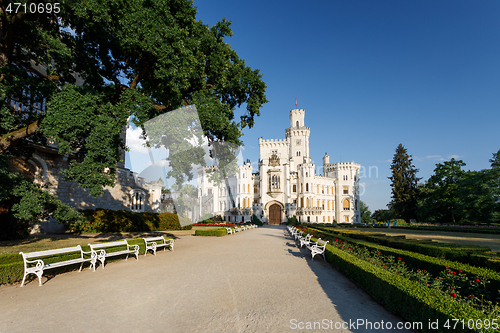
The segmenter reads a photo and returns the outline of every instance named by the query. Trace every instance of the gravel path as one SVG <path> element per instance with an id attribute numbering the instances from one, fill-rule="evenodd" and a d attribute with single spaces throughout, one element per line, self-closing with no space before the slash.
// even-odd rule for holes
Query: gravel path
<path id="1" fill-rule="evenodd" d="M 283 227 L 267 226 L 223 237 L 208 237 L 182 236 L 176 240 L 175 251 L 158 252 L 157 256 L 150 255 L 112 263 L 93 272 L 87 268 L 83 271 L 60 274 L 49 279 L 43 278 L 44 285 L 40 288 L 35 280 L 21 288 L 17 285 L 0 287 L 0 332 L 230 332 L 410 332 L 394 328 L 400 319 L 390 314 L 318 256 L 312 262 L 307 250 L 299 249 Z M 369 321 L 375 327 L 391 322 L 394 329 L 371 329 L 364 326 L 334 329 L 344 322 Z"/>

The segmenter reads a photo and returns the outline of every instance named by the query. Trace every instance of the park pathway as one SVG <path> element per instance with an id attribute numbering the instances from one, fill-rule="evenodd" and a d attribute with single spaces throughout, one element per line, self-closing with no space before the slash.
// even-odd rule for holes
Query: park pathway
<path id="1" fill-rule="evenodd" d="M 307 250 L 299 249 L 282 226 L 266 226 L 223 237 L 208 237 L 182 236 L 175 242 L 175 252 L 159 251 L 156 257 L 148 255 L 112 263 L 93 272 L 87 268 L 80 272 L 71 272 L 54 276 L 40 288 L 35 280 L 20 289 L 19 284 L 0 287 L 0 332 L 183 332 L 410 332 L 394 329 L 400 319 L 390 314 L 318 256 L 312 262 Z M 393 329 L 370 329 L 364 326 L 337 329 L 343 322 L 352 323 L 358 320 L 370 321 L 374 326 L 391 322 Z M 316 329 L 307 329 L 308 322 L 312 325 L 317 321 Z"/>

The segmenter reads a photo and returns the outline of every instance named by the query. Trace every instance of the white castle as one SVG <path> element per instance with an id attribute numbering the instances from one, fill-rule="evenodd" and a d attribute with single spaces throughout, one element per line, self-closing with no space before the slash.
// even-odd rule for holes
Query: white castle
<path id="1" fill-rule="evenodd" d="M 295 215 L 300 222 L 321 223 L 360 223 L 359 196 L 359 178 L 360 164 L 350 162 L 330 164 L 328 154 L 323 157 L 323 175 L 317 175 L 309 154 L 309 144 L 310 128 L 304 125 L 305 111 L 302 109 L 290 110 L 290 127 L 285 130 L 286 138 L 265 140 L 259 137 L 260 155 L 258 171 L 254 172 L 249 160 L 238 166 L 238 173 L 230 177 L 226 183 L 215 187 L 204 171 L 198 173 L 199 199 L 203 206 L 210 209 L 202 209 L 202 211 L 210 211 L 222 216 L 225 221 L 236 222 L 249 222 L 253 214 L 263 221 L 272 224 L 284 223 L 289 218 Z"/>

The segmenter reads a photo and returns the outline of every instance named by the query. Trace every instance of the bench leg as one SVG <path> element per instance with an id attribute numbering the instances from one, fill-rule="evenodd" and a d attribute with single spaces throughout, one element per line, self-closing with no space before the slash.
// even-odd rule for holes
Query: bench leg
<path id="1" fill-rule="evenodd" d="M 83 265 L 83 261 L 80 266 L 79 272 L 81 272 Z"/>
<path id="2" fill-rule="evenodd" d="M 41 280 L 41 278 L 43 274 L 43 270 L 39 270 L 41 271 L 36 271 L 35 273 L 37 276 L 39 280 L 39 286 L 41 286 L 42 285 Z"/>
<path id="3" fill-rule="evenodd" d="M 22 282 L 21 287 L 23 287 L 25 280 L 25 279 L 27 275 L 28 274 L 24 274 Z"/>

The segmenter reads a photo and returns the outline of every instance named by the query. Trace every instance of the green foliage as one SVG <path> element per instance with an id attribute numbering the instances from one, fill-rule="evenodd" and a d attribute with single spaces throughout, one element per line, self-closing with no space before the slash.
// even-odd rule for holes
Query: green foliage
<path id="1" fill-rule="evenodd" d="M 288 218 L 287 225 L 295 225 L 299 224 L 298 220 L 294 214 L 292 217 Z"/>
<path id="2" fill-rule="evenodd" d="M 170 213 L 135 213 L 128 211 L 116 211 L 110 210 L 99 209 L 95 210 L 86 210 L 82 212 L 86 220 L 78 231 L 96 233 L 123 232 L 153 231 L 176 230 L 190 230 L 192 225 L 181 227 L 178 215 Z M 186 219 L 184 216 L 180 219 Z"/>
<path id="3" fill-rule="evenodd" d="M 124 1 L 104 0 L 100 1 L 62 1 L 59 14 L 24 13 L 13 19 L 15 12 L 5 14 L 1 28 L 6 38 L 0 39 L 2 58 L 0 64 L 0 153 L 17 155 L 25 145 L 24 139 L 44 146 L 49 139 L 57 144 L 61 154 L 69 154 L 70 166 L 64 173 L 66 179 L 75 181 L 96 196 L 103 194 L 103 186 L 113 186 L 118 162 L 125 144 L 120 136 L 129 118 L 141 127 L 149 120 L 186 105 L 196 105 L 203 130 L 211 145 L 217 142 L 228 142 L 238 145 L 244 128 L 253 126 L 263 104 L 267 102 L 265 94 L 266 86 L 259 71 L 251 69 L 223 39 L 232 35 L 231 22 L 224 19 L 210 28 L 196 18 L 196 8 L 191 0 L 158 1 L 136 0 Z M 198 149 L 171 154 L 171 162 L 175 178 L 181 180 L 192 177 L 189 166 L 203 162 L 204 153 Z M 28 218 L 37 215 L 41 206 L 40 199 L 27 199 L 31 212 L 21 209 L 16 213 Z M 187 129 L 176 137 L 177 143 L 186 143 L 194 134 Z M 11 196 L 12 187 L 4 187 L 2 182 L 0 200 Z M 150 145 L 161 145 L 164 138 L 151 134 Z M 23 103 L 25 112 L 18 112 L 11 100 Z M 166 131 L 173 131 L 180 127 L 180 123 L 166 124 Z M 19 194 L 26 195 L 34 191 L 26 186 Z M 41 65 L 42 70 L 33 71 L 33 63 Z M 70 212 L 60 211 L 62 217 L 69 218 Z M 239 107 L 245 108 L 241 115 L 234 114 Z M 47 108 L 37 109 L 46 102 Z"/>
<path id="4" fill-rule="evenodd" d="M 495 153 L 493 153 L 493 155 L 492 159 L 489 160 L 491 164 L 491 168 L 499 168 L 500 166 L 500 150 L 499 150 Z"/>
<path id="5" fill-rule="evenodd" d="M 32 182 L 32 180 L 18 173 L 10 171 L 8 158 L 4 155 L 0 155 L 0 183 L 3 184 L 0 194 L 0 205 L 5 206 L 4 210 L 1 214 L 0 226 L 2 229 L 0 239 L 10 239 L 23 238 L 27 236 L 33 224 L 47 219 L 51 216 L 71 229 L 77 229 L 83 222 L 82 216 L 72 208 L 59 200 L 48 192 L 46 188 Z"/>
<path id="6" fill-rule="evenodd" d="M 429 319 L 438 320 L 441 324 L 453 318 L 486 319 L 486 316 L 469 305 L 456 302 L 452 297 L 444 297 L 442 293 L 401 276 L 371 264 L 328 244 L 325 251 L 326 259 L 331 263 L 342 273 L 377 300 L 383 306 L 393 313 L 402 317 L 406 320 L 412 322 L 423 322 L 422 332 L 449 332 L 446 328 L 440 326 L 438 330 L 431 330 L 427 325 Z M 454 332 L 470 332 L 470 330 L 457 327 Z M 480 332 L 494 332 L 494 330 L 484 330 Z"/>
<path id="7" fill-rule="evenodd" d="M 391 209 L 394 210 L 397 216 L 403 218 L 407 221 L 416 217 L 417 203 L 417 184 L 420 178 L 415 177 L 418 171 L 412 163 L 411 155 L 408 155 L 407 150 L 402 144 L 399 144 L 396 150 L 391 166 L 392 176 L 387 178 L 391 179 L 392 195 L 392 200 L 390 204 Z"/>
<path id="8" fill-rule="evenodd" d="M 458 193 L 459 185 L 459 181 L 465 176 L 465 172 L 461 169 L 465 165 L 464 161 L 452 159 L 441 164 L 437 164 L 433 174 L 421 189 L 419 206 L 420 220 L 432 222 L 457 222 L 463 219 L 460 207 L 460 197 Z"/>
<path id="9" fill-rule="evenodd" d="M 255 225 L 262 226 L 263 224 L 261 220 L 254 214 L 253 214 L 251 219 L 251 223 Z"/>
<path id="10" fill-rule="evenodd" d="M 196 230 L 195 233 L 196 236 L 215 236 L 219 237 L 227 235 L 227 230 L 224 228 L 219 228 L 215 229 L 201 230 Z"/>
<path id="11" fill-rule="evenodd" d="M 396 215 L 394 211 L 393 210 L 389 210 L 379 209 L 374 212 L 371 217 L 377 221 L 384 221 L 382 222 L 393 220 L 396 218 Z"/>
<path id="12" fill-rule="evenodd" d="M 372 222 L 372 218 L 371 217 L 372 213 L 370 211 L 368 206 L 362 201 L 360 201 L 361 220 L 361 224 L 362 223 L 370 224 Z"/>
<path id="13" fill-rule="evenodd" d="M 433 174 L 425 184 L 420 187 L 419 210 L 419 217 L 422 221 L 446 223 L 498 223 L 500 219 L 500 206 L 497 201 L 500 196 L 500 168 L 496 167 L 479 171 L 465 171 L 461 169 L 466 164 L 460 160 L 452 159 L 441 164 L 437 164 Z M 490 160 L 494 166 L 494 160 Z"/>

